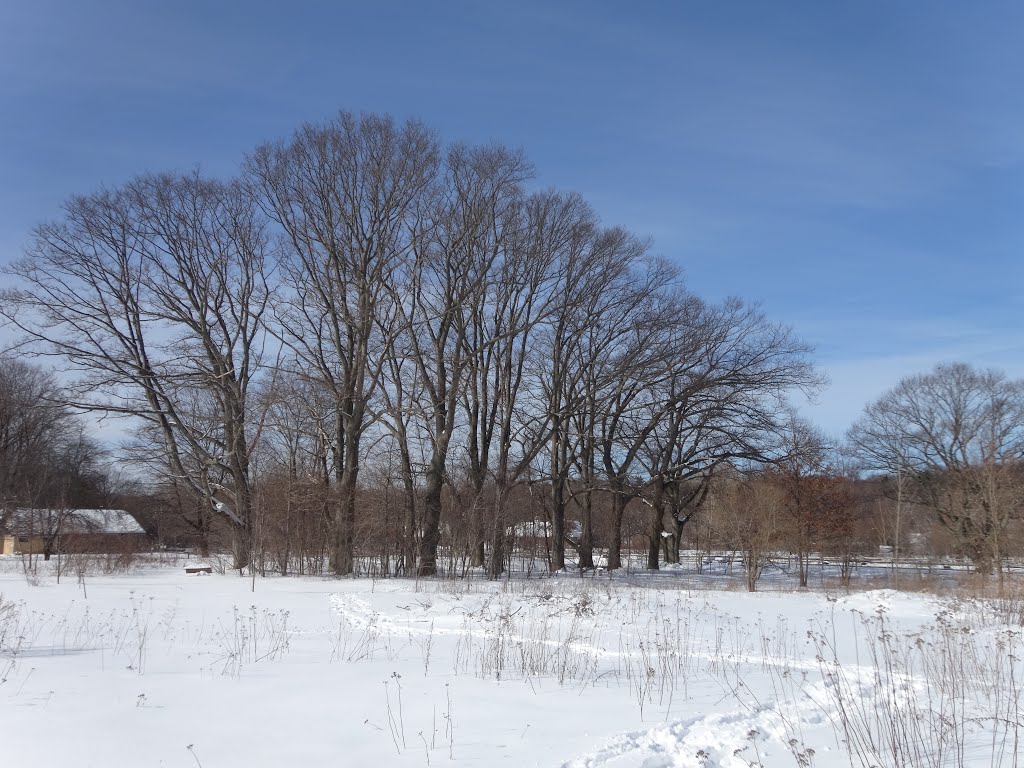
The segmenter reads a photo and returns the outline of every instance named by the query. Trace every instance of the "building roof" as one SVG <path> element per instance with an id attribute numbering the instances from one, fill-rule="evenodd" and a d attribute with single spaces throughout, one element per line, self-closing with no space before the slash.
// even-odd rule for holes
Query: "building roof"
<path id="1" fill-rule="evenodd" d="M 20 536 L 64 534 L 145 534 L 144 529 L 129 512 L 119 509 L 73 509 L 69 510 L 20 508 L 14 511 L 6 523 L 7 530 Z"/>

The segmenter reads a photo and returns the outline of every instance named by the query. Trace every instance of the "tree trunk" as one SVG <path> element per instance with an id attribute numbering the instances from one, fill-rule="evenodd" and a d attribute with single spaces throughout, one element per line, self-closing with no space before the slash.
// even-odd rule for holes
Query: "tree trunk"
<path id="1" fill-rule="evenodd" d="M 355 477 L 351 472 L 345 472 L 339 490 L 339 498 L 336 505 L 333 524 L 334 534 L 334 544 L 332 548 L 331 563 L 332 572 L 336 575 L 351 575 L 354 571 L 354 537 L 356 496 Z"/>
<path id="2" fill-rule="evenodd" d="M 581 570 L 594 568 L 593 551 L 593 524 L 592 491 L 588 489 L 584 495 L 584 501 L 581 511 L 581 536 L 579 550 L 579 566 Z"/>
<path id="3" fill-rule="evenodd" d="M 565 566 L 565 552 L 564 548 L 565 526 L 564 480 L 553 471 L 552 475 L 551 508 L 551 541 L 550 570 L 554 572 L 563 570 Z"/>
<path id="4" fill-rule="evenodd" d="M 410 573 L 414 567 L 416 559 L 416 537 L 417 532 L 415 486 L 411 462 L 407 446 L 403 444 L 401 448 L 401 457 L 404 492 L 404 531 L 402 556 L 405 573 Z"/>
<path id="5" fill-rule="evenodd" d="M 210 555 L 210 515 L 206 508 L 207 502 L 198 497 L 194 497 L 196 500 L 196 521 L 195 528 L 198 535 L 199 543 L 199 553 L 201 558 L 208 558 Z M 180 497 L 179 499 L 179 509 L 180 507 Z"/>
<path id="6" fill-rule="evenodd" d="M 495 525 L 490 536 L 490 561 L 487 565 L 487 576 L 493 579 L 498 579 L 505 570 L 505 562 L 506 552 L 505 541 L 507 534 L 507 527 L 505 523 L 505 489 L 500 485 L 495 490 Z"/>
<path id="7" fill-rule="evenodd" d="M 761 574 L 762 568 L 761 555 L 754 547 L 750 547 L 744 553 L 744 562 L 746 574 L 746 584 L 748 592 L 755 592 L 757 582 Z"/>
<path id="8" fill-rule="evenodd" d="M 243 522 L 242 524 L 237 524 L 232 527 L 232 543 L 233 567 L 241 573 L 246 567 L 251 566 L 253 554 L 252 549 L 252 544 L 251 527 Z"/>
<path id="9" fill-rule="evenodd" d="M 422 524 L 423 528 L 419 551 L 419 561 L 416 574 L 421 577 L 433 576 L 437 575 L 437 554 L 440 536 L 440 523 L 442 508 L 443 467 L 436 459 L 428 466 L 425 478 Z"/>
<path id="10" fill-rule="evenodd" d="M 357 486 L 360 463 L 359 451 L 360 447 L 360 431 L 363 419 L 362 408 L 353 405 L 350 414 L 341 417 L 347 422 L 343 429 L 343 468 L 339 481 L 340 498 L 336 511 L 335 530 L 336 534 L 334 547 L 332 569 L 335 575 L 352 575 L 355 570 L 355 554 L 354 550 Z"/>
<path id="11" fill-rule="evenodd" d="M 685 523 L 679 518 L 678 513 L 673 513 L 672 517 L 673 521 L 673 525 L 670 536 L 665 537 L 665 544 L 664 551 L 666 563 L 678 565 L 681 561 L 680 553 L 683 527 Z"/>
<path id="12" fill-rule="evenodd" d="M 660 554 L 663 541 L 662 534 L 664 530 L 662 501 L 663 493 L 659 483 L 655 489 L 654 498 L 651 506 L 647 560 L 647 570 L 656 571 L 660 569 Z"/>
<path id="13" fill-rule="evenodd" d="M 482 506 L 478 499 L 474 501 L 473 512 L 474 542 L 471 549 L 470 564 L 473 567 L 480 567 L 485 564 L 486 556 L 486 550 L 484 538 L 484 516 Z"/>
<path id="14" fill-rule="evenodd" d="M 622 533 L 622 525 L 626 500 L 623 494 L 619 492 L 613 486 L 613 494 L 611 539 L 609 547 L 608 562 L 608 570 L 614 570 L 621 567 Z"/>

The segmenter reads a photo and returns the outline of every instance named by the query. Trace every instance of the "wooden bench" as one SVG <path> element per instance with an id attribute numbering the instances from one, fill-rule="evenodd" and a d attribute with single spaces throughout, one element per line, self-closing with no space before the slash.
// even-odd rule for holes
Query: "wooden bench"
<path id="1" fill-rule="evenodd" d="M 188 575 L 199 574 L 204 573 L 208 574 L 212 574 L 212 566 L 200 566 L 199 565 L 195 566 L 185 567 L 185 573 Z"/>

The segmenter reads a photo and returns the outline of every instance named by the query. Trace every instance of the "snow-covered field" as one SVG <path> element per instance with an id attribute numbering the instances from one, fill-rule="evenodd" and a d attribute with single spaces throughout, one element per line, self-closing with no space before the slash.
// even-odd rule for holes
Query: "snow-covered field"
<path id="1" fill-rule="evenodd" d="M 252 581 L 230 575 L 186 576 L 180 566 L 149 566 L 125 574 L 26 578 L 19 558 L 0 559 L 0 766 L 158 766 L 423 766 L 434 765 L 619 767 L 718 766 L 846 766 L 1017 765 L 1024 673 L 1019 606 L 887 591 L 759 593 L 673 588 L 671 581 L 566 577 L 502 582 L 269 578 Z"/>

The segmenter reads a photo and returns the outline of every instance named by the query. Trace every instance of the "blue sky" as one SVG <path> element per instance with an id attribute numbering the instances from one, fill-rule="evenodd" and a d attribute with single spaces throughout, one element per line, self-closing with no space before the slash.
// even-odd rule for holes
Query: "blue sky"
<path id="1" fill-rule="evenodd" d="M 902 377 L 944 360 L 963 360 L 1024 375 L 1024 3 L 622 2 L 173 2 L 38 2 L 0 4 L 0 262 L 17 257 L 33 224 L 56 213 L 63 198 L 148 171 L 199 167 L 212 174 L 234 174 L 244 153 L 261 141 L 285 136 L 305 120 L 320 120 L 340 108 L 422 118 L 446 140 L 497 141 L 522 148 L 538 167 L 538 184 L 580 191 L 606 220 L 654 238 L 656 251 L 681 263 L 693 290 L 712 299 L 735 295 L 761 302 L 770 317 L 790 324 L 817 348 L 816 359 L 833 384 L 806 412 L 828 431 L 840 434 L 866 403 Z"/>

